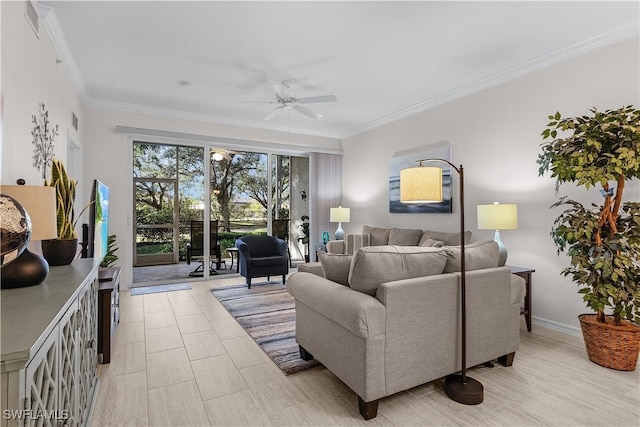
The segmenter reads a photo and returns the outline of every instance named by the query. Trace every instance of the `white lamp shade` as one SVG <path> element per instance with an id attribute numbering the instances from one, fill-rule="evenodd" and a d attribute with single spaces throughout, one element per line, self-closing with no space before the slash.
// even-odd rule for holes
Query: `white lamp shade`
<path id="1" fill-rule="evenodd" d="M 330 208 L 330 222 L 343 222 L 347 223 L 350 222 L 350 208 L 344 208 L 340 207 L 334 208 Z"/>
<path id="2" fill-rule="evenodd" d="M 30 216 L 32 224 L 32 233 L 31 240 L 40 240 L 53 239 L 57 238 L 56 197 L 56 191 L 54 187 L 46 186 L 6 185 L 2 185 L 1 192 L 12 197 L 20 203 Z"/>
<path id="3" fill-rule="evenodd" d="M 400 201 L 403 203 L 433 203 L 442 202 L 443 198 L 442 185 L 442 169 L 439 167 L 430 167 L 421 166 L 417 167 L 404 169 L 400 171 Z"/>
<path id="4" fill-rule="evenodd" d="M 477 205 L 477 213 L 478 229 L 486 229 L 501 230 L 516 229 L 518 228 L 517 215 L 517 204 L 501 204 L 495 203 L 488 205 Z"/>

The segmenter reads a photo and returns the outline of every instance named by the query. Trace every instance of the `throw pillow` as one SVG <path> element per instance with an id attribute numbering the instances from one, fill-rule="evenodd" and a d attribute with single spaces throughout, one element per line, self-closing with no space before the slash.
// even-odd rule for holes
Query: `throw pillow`
<path id="1" fill-rule="evenodd" d="M 361 247 L 365 247 L 370 245 L 370 236 L 367 234 L 346 234 L 345 237 L 345 254 L 352 255 Z"/>
<path id="2" fill-rule="evenodd" d="M 419 244 L 422 245 L 422 241 L 427 239 L 431 239 L 438 240 L 443 242 L 445 246 L 453 246 L 460 245 L 460 232 L 451 232 L 451 233 L 435 231 L 425 230 L 423 233 L 421 240 Z M 468 230 L 464 232 L 465 244 L 469 242 L 472 232 Z"/>
<path id="3" fill-rule="evenodd" d="M 389 235 L 389 245 L 406 246 L 418 246 L 420 240 L 423 233 L 422 230 L 414 229 L 403 229 L 391 228 Z"/>
<path id="4" fill-rule="evenodd" d="M 386 228 L 382 228 L 372 227 L 365 225 L 362 230 L 362 234 L 368 234 L 370 237 L 370 245 L 375 246 L 388 245 L 390 229 Z"/>
<path id="5" fill-rule="evenodd" d="M 349 286 L 355 290 L 371 295 L 375 295 L 378 288 L 382 283 L 411 278 L 433 275 L 442 273 L 446 263 L 446 255 L 443 248 L 408 246 L 390 246 L 370 246 L 359 249 L 353 256 L 349 277 Z"/>
<path id="6" fill-rule="evenodd" d="M 321 264 L 322 269 L 325 279 L 341 284 L 345 286 L 349 286 L 348 282 L 351 263 L 352 259 L 352 255 L 336 254 L 318 252 L 317 255 Z"/>
<path id="7" fill-rule="evenodd" d="M 427 239 L 421 239 L 420 244 L 419 246 L 424 247 L 443 247 L 444 243 L 442 241 L 436 240 L 429 238 L 425 238 Z"/>
<path id="8" fill-rule="evenodd" d="M 494 240 L 477 241 L 465 246 L 465 267 L 466 271 L 497 267 L 499 255 L 498 245 Z M 460 246 L 450 246 L 445 248 L 447 252 L 447 259 L 444 271 L 447 273 L 457 272 L 461 271 L 461 250 Z"/>

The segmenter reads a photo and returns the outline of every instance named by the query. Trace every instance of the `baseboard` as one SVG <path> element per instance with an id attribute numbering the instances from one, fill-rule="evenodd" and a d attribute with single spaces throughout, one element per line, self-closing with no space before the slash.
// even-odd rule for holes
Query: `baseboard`
<path id="1" fill-rule="evenodd" d="M 532 316 L 533 325 L 543 327 L 567 334 L 569 335 L 581 337 L 582 335 L 581 329 L 579 327 L 565 324 L 554 321 L 536 316 Z"/>

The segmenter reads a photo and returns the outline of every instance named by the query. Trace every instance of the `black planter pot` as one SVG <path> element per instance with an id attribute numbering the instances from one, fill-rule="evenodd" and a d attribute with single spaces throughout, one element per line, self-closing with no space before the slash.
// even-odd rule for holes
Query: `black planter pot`
<path id="1" fill-rule="evenodd" d="M 54 266 L 69 265 L 75 258 L 78 251 L 78 238 L 73 239 L 62 239 L 42 240 L 42 250 L 44 258 L 45 258 L 50 266 Z"/>

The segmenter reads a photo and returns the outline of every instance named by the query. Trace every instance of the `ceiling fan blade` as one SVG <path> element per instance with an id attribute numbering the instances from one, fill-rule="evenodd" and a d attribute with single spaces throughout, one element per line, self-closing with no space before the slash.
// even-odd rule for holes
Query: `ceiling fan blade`
<path id="1" fill-rule="evenodd" d="M 323 96 L 315 96 L 311 97 L 297 98 L 297 101 L 302 104 L 314 103 L 331 102 L 337 102 L 337 98 L 333 95 L 325 95 Z"/>
<path id="2" fill-rule="evenodd" d="M 277 95 L 281 98 L 285 99 L 289 98 L 289 94 L 288 87 L 284 82 L 280 84 L 274 84 L 272 85 Z"/>
<path id="3" fill-rule="evenodd" d="M 304 115 L 310 118 L 314 119 L 318 119 L 322 117 L 323 116 L 305 107 L 295 104 L 297 105 L 293 105 L 293 108 Z"/>
<path id="4" fill-rule="evenodd" d="M 278 110 L 284 108 L 281 106 L 275 108 L 262 118 L 263 121 L 271 120 L 275 115 L 277 111 Z"/>

